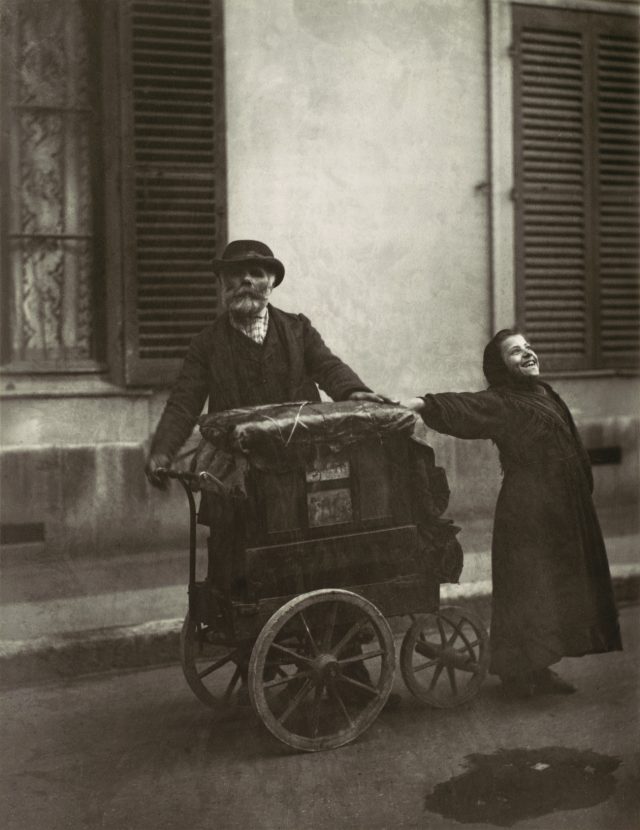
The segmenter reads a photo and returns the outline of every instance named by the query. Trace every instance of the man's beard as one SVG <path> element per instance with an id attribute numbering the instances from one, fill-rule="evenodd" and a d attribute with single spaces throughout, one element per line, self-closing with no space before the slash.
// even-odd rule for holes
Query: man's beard
<path id="1" fill-rule="evenodd" d="M 268 296 L 263 294 L 242 292 L 241 294 L 231 297 L 228 301 L 228 307 L 232 315 L 237 318 L 247 318 L 256 316 L 267 306 Z"/>

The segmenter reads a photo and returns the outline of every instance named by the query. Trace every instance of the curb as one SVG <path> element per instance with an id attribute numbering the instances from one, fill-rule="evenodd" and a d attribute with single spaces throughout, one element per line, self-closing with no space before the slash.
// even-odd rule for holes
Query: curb
<path id="1" fill-rule="evenodd" d="M 0 688 L 11 688 L 67 679 L 75 676 L 173 663 L 178 660 L 181 619 L 172 619 L 144 623 L 139 625 L 75 632 L 19 641 L 0 641 Z"/>
<path id="2" fill-rule="evenodd" d="M 135 625 L 54 635 L 26 640 L 0 641 L 0 688 L 7 689 L 70 679 L 78 676 L 172 664 L 179 662 L 179 642 L 182 619 L 168 619 Z M 459 604 L 474 612 L 487 622 L 490 618 L 491 584 L 487 579 L 478 582 L 455 585 L 449 584 L 441 586 L 441 605 Z M 633 565 L 612 567 L 612 578 L 616 600 L 619 606 L 637 603 L 640 599 L 640 567 Z M 401 627 L 391 626 L 399 631 Z"/>

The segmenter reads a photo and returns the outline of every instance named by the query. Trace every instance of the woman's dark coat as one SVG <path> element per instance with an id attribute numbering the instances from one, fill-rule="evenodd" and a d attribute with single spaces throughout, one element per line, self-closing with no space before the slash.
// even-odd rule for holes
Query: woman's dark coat
<path id="1" fill-rule="evenodd" d="M 593 484 L 589 460 L 567 406 L 547 384 L 540 385 L 545 392 L 501 387 L 475 393 L 445 393 L 425 396 L 424 422 L 437 431 L 463 439 L 492 439 L 499 449 L 504 477 L 496 507 L 492 551 L 493 590 L 491 637 L 491 671 L 504 677 L 542 669 L 565 657 L 621 649 L 617 615 L 604 543 L 591 496 Z"/>

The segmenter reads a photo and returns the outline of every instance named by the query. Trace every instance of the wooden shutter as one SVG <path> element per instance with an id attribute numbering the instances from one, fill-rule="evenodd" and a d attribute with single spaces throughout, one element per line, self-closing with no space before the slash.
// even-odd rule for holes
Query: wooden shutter
<path id="1" fill-rule="evenodd" d="M 586 114 L 586 65 L 585 22 L 577 15 L 515 6 L 514 10 L 515 58 L 514 87 L 515 99 L 516 267 L 518 282 L 518 311 L 519 323 L 542 357 L 545 368 L 584 368 L 588 361 L 589 323 L 587 304 L 588 269 L 591 261 L 586 225 L 590 195 L 585 178 L 588 149 L 585 136 Z"/>
<path id="2" fill-rule="evenodd" d="M 223 64 L 221 0 L 130 0 L 122 6 L 123 78 L 127 93 L 123 121 L 128 126 L 123 135 L 125 222 L 125 346 L 127 383 L 165 384 L 172 383 L 191 338 L 216 316 L 216 296 L 211 261 L 224 244 L 226 233 L 224 139 Z"/>
<path id="3" fill-rule="evenodd" d="M 637 21 L 620 18 L 601 19 L 596 32 L 597 110 L 597 202 L 599 217 L 599 236 L 600 358 L 604 367 L 638 366 L 640 352 L 639 241 L 638 183 L 640 138 L 639 121 L 639 61 Z"/>
<path id="4" fill-rule="evenodd" d="M 630 365 L 637 360 L 638 305 L 637 300 L 637 46 L 634 42 L 635 18 L 514 5 L 514 89 L 517 305 L 519 322 L 540 353 L 548 370 L 571 370 Z"/>

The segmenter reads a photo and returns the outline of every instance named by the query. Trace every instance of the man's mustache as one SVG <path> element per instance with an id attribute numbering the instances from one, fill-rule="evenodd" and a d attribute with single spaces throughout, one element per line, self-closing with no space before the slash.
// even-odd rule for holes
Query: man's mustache
<path id="1" fill-rule="evenodd" d="M 233 299 L 239 299 L 243 297 L 249 297 L 255 299 L 262 299 L 269 295 L 264 291 L 260 291 L 252 289 L 243 288 L 236 291 L 232 296 Z"/>

